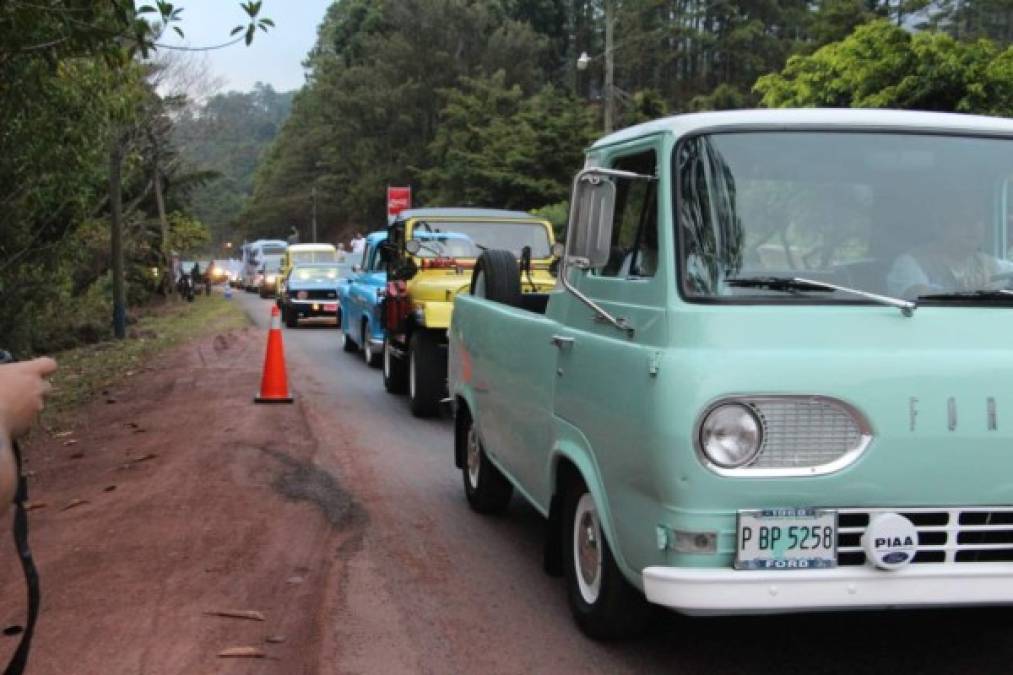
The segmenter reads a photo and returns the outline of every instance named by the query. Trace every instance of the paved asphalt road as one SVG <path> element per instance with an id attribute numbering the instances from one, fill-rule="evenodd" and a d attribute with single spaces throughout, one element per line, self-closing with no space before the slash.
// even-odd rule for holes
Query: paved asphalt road
<path id="1" fill-rule="evenodd" d="M 604 672 L 686 673 L 933 672 L 1011 672 L 1013 664 L 1013 608 L 723 618 L 687 618 L 663 611 L 649 635 L 626 643 L 598 644 L 585 639 L 570 620 L 562 581 L 544 575 L 541 566 L 542 521 L 536 512 L 516 497 L 505 517 L 482 517 L 470 511 L 463 498 L 460 473 L 452 465 L 451 420 L 419 420 L 410 415 L 406 400 L 384 392 L 380 371 L 367 368 L 360 357 L 341 352 L 338 331 L 333 326 L 309 325 L 283 333 L 295 392 L 311 405 L 310 423 L 324 428 L 324 453 L 333 460 L 338 479 L 357 506 L 360 535 L 339 554 L 347 559 L 347 572 L 340 581 L 343 606 L 321 621 L 338 623 L 337 672 Z M 270 302 L 241 292 L 235 297 L 259 325 L 267 327 Z"/>

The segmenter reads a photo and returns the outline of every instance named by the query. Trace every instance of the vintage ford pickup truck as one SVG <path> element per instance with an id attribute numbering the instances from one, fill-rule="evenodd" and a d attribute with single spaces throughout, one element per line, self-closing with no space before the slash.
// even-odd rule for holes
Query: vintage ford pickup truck
<path id="1" fill-rule="evenodd" d="M 349 352 L 362 351 L 366 363 L 371 367 L 378 367 L 381 361 L 384 337 L 381 308 L 386 285 L 386 275 L 381 246 L 386 238 L 386 232 L 375 232 L 367 235 L 363 252 L 354 260 L 348 282 L 339 289 L 340 310 L 343 350 Z"/>
<path id="2" fill-rule="evenodd" d="M 458 295 L 450 334 L 450 391 L 456 407 L 455 459 L 469 504 L 479 512 L 502 511 L 516 490 L 547 518 L 546 567 L 565 576 L 572 610 L 582 631 L 595 638 L 619 637 L 643 628 L 652 603 L 688 613 L 744 613 L 1013 603 L 1013 306 L 1010 217 L 1013 212 L 1013 121 L 971 116 L 871 110 L 771 110 L 683 115 L 613 133 L 592 146 L 574 183 L 570 223 L 558 287 L 543 295 L 519 297 L 516 265 L 509 254 L 489 250 L 476 263 L 470 294 Z"/>
<path id="3" fill-rule="evenodd" d="M 388 239 L 384 246 L 388 282 L 384 303 L 384 326 L 386 333 L 383 356 L 383 376 L 385 388 L 392 393 L 408 393 L 412 414 L 423 417 L 436 414 L 447 391 L 447 334 L 455 295 L 469 286 L 475 260 L 483 249 L 504 249 L 527 261 L 522 288 L 528 291 L 549 290 L 556 282 L 548 271 L 552 261 L 553 231 L 548 222 L 523 212 L 472 208 L 425 208 L 403 211 L 388 229 Z"/>

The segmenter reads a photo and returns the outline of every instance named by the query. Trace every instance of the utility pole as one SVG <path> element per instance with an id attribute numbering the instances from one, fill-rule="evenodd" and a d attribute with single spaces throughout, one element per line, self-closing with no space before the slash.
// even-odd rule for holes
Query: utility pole
<path id="1" fill-rule="evenodd" d="M 113 138 L 110 153 L 110 173 L 109 178 L 111 225 L 111 245 L 113 288 L 113 318 L 114 336 L 118 339 L 126 338 L 126 308 L 123 249 L 122 194 L 122 166 L 124 151 L 119 133 Z"/>
<path id="2" fill-rule="evenodd" d="M 604 4 L 605 18 L 605 42 L 604 63 L 605 67 L 604 78 L 604 121 L 605 133 L 609 134 L 614 130 L 615 114 L 614 61 L 614 25 L 615 19 L 613 5 L 613 0 L 605 0 Z"/>
<path id="3" fill-rule="evenodd" d="M 317 205 L 316 188 L 314 184 L 312 188 L 312 240 L 314 243 L 318 241 L 317 232 Z"/>

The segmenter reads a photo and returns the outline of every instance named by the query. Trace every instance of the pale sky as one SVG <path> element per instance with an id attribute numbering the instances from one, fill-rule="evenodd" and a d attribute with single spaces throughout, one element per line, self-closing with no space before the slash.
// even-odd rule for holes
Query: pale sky
<path id="1" fill-rule="evenodd" d="M 260 16 L 272 19 L 277 26 L 266 34 L 259 31 L 251 46 L 246 48 L 242 43 L 222 49 L 207 52 L 205 59 L 212 73 L 223 81 L 223 90 L 249 91 L 257 81 L 268 83 L 281 92 L 299 88 L 304 82 L 302 62 L 315 42 L 317 29 L 328 7 L 334 0 L 264 0 Z M 181 27 L 185 34 L 185 40 L 181 40 L 173 31 L 167 32 L 162 41 L 169 45 L 184 45 L 192 47 L 205 47 L 229 41 L 229 33 L 235 26 L 246 23 L 246 16 L 239 6 L 239 0 L 180 0 L 176 3 L 184 8 Z M 137 5 L 148 4 L 142 0 L 136 0 Z"/>

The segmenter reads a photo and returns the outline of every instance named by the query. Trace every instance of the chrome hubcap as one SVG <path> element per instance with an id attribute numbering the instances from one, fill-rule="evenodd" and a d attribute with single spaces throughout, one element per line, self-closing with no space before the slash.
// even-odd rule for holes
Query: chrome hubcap
<path id="1" fill-rule="evenodd" d="M 467 444 L 467 472 L 469 483 L 472 489 L 477 489 L 478 485 L 480 467 L 481 461 L 480 450 L 480 446 L 474 426 L 469 429 Z"/>
<path id="2" fill-rule="evenodd" d="M 474 285 L 475 290 L 474 295 L 481 297 L 486 297 L 486 291 L 485 276 L 480 270 L 476 275 Z"/>
<path id="3" fill-rule="evenodd" d="M 585 493 L 578 502 L 574 519 L 573 546 L 574 560 L 576 567 L 578 587 L 582 597 L 586 603 L 593 604 L 597 601 L 601 588 L 602 552 L 600 527 L 595 506 L 590 493 Z"/>

